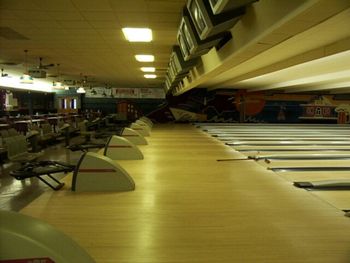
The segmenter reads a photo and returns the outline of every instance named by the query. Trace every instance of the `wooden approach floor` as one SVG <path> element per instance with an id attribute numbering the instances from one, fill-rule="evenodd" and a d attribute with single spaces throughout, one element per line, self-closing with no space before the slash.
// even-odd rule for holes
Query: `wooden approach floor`
<path id="1" fill-rule="evenodd" d="M 350 262 L 350 218 L 345 217 L 343 212 L 304 190 L 294 188 L 290 182 L 252 161 L 217 162 L 216 159 L 245 157 L 244 156 L 191 125 L 157 125 L 153 128 L 151 137 L 147 137 L 149 145 L 140 147 L 146 159 L 140 161 L 118 161 L 135 180 L 136 190 L 131 192 L 117 193 L 71 193 L 69 186 L 59 192 L 47 191 L 20 212 L 44 220 L 66 233 L 86 249 L 97 262 L 146 263 L 215 262 L 304 262 L 342 262 Z"/>

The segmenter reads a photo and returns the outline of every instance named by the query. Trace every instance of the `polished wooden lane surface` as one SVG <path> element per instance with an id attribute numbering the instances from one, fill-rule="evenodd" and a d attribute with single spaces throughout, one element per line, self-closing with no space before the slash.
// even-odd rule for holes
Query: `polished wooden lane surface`
<path id="1" fill-rule="evenodd" d="M 217 162 L 219 158 L 240 158 L 245 156 L 190 125 L 156 125 L 148 139 L 149 145 L 140 147 L 146 159 L 139 161 L 118 161 L 135 179 L 136 190 L 132 192 L 118 193 L 73 193 L 67 188 L 58 192 L 48 191 L 21 211 L 25 214 L 40 218 L 52 224 L 69 235 L 88 251 L 99 262 L 157 262 L 208 262 L 212 263 L 221 262 L 346 262 L 350 262 L 350 220 L 339 210 L 306 191 L 295 188 L 289 182 L 253 161 Z"/>

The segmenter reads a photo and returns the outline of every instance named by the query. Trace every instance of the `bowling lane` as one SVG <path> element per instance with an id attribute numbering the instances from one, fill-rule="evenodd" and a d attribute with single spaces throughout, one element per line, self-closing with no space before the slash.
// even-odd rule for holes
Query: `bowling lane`
<path id="1" fill-rule="evenodd" d="M 277 175 L 292 183 L 294 182 L 305 181 L 318 181 L 325 180 L 340 179 L 338 180 L 349 179 L 350 181 L 350 175 L 349 171 L 333 171 L 330 175 L 330 171 L 313 171 L 301 172 L 286 171 L 284 172 L 275 172 Z"/>
<path id="2" fill-rule="evenodd" d="M 343 130 L 350 130 L 350 129 L 349 125 L 327 124 L 320 124 L 316 125 L 308 124 L 251 124 L 238 123 L 234 124 L 230 124 L 210 125 L 196 125 L 196 127 L 207 130 L 222 129 L 230 130 L 239 129 L 247 129 L 245 130 L 254 129 L 274 129 L 276 126 L 280 129 L 292 129 L 315 130 L 328 130 L 332 129 Z"/>
<path id="3" fill-rule="evenodd" d="M 271 159 L 267 162 L 264 160 L 259 160 L 258 163 L 263 166 L 270 169 L 277 169 L 275 168 L 287 170 L 289 168 L 310 167 L 314 168 L 325 167 L 348 167 L 350 172 L 350 160 L 348 159 L 336 160 L 327 159 L 329 160 L 279 160 Z"/>
<path id="4" fill-rule="evenodd" d="M 293 182 L 314 182 L 314 186 L 319 182 L 335 182 L 341 184 L 350 182 L 350 132 L 349 127 L 321 125 L 319 126 L 302 126 L 258 125 L 248 126 L 233 125 L 231 126 L 218 126 L 206 127 L 208 134 L 233 148 L 243 154 L 248 158 L 247 162 L 256 162 L 266 169 L 272 170 L 278 176 L 289 182 L 292 188 L 296 188 Z M 341 210 L 350 210 L 350 190 L 308 189 L 309 194 Z M 301 191 L 308 191 L 304 189 L 298 189 Z"/>
<path id="5" fill-rule="evenodd" d="M 307 172 L 274 172 L 279 176 L 283 178 L 291 183 L 291 186 L 295 182 L 313 182 L 329 180 L 350 180 L 350 171 L 331 171 L 333 172 L 325 171 L 309 171 Z M 326 202 L 337 208 L 337 209 L 346 211 L 350 210 L 350 190 L 313 190 L 307 192 Z M 301 189 L 299 191 L 305 191 L 307 190 Z"/>
<path id="6" fill-rule="evenodd" d="M 232 141 L 226 142 L 226 144 L 234 147 L 235 146 L 307 146 L 311 145 L 318 146 L 349 146 L 350 148 L 350 141 L 346 142 L 342 141 L 310 141 L 306 140 L 290 141 L 261 141 L 252 140 L 248 141 Z"/>
<path id="7" fill-rule="evenodd" d="M 348 142 L 350 141 L 350 137 L 335 137 L 337 138 L 331 137 L 327 137 L 313 136 L 307 137 L 303 136 L 297 137 L 280 137 L 272 136 L 268 137 L 258 136 L 253 136 L 249 137 L 245 136 L 239 137 L 238 136 L 232 137 L 226 137 L 216 136 L 218 137 L 213 136 L 216 138 L 221 141 L 225 142 L 229 142 L 250 141 L 263 141 L 267 142 L 286 141 L 293 141 L 291 142 L 298 141 L 313 141 L 326 142 L 331 141 Z"/>
<path id="8" fill-rule="evenodd" d="M 276 151 L 283 152 L 293 152 L 297 151 L 301 152 L 318 151 L 331 151 L 333 152 L 348 151 L 350 150 L 350 146 L 346 146 L 336 145 L 329 147 L 331 146 L 325 146 L 305 145 L 304 147 L 300 146 L 287 145 L 269 146 L 265 145 L 267 146 L 259 145 L 261 146 L 251 145 L 239 145 L 241 146 L 236 145 L 231 148 L 233 148 L 238 151 L 243 152 L 272 152 Z"/>
<path id="9" fill-rule="evenodd" d="M 348 211 L 350 210 L 350 191 L 312 191 L 311 193 L 321 199 L 325 201 L 335 207 L 339 209 L 339 210 Z"/>

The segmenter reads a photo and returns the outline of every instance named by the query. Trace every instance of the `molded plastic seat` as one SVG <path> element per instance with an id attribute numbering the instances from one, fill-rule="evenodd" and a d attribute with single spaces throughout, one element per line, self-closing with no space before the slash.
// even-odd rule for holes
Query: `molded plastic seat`
<path id="1" fill-rule="evenodd" d="M 42 153 L 29 153 L 27 149 L 27 142 L 25 136 L 21 135 L 10 137 L 9 137 L 4 140 L 7 147 L 7 151 L 8 159 L 13 162 L 18 162 L 23 163 L 30 162 L 35 160 L 39 157 L 43 155 Z"/>
<path id="2" fill-rule="evenodd" d="M 36 258 L 40 257 L 41 259 L 26 260 L 25 262 L 58 262 L 65 263 L 69 262 L 82 263 L 95 263 L 94 259 L 77 243 L 68 236 L 54 227 L 43 221 L 19 213 L 7 211 L 0 211 L 0 241 L 1 247 L 0 262 L 18 262 L 20 261 L 10 259 L 27 258 Z"/>

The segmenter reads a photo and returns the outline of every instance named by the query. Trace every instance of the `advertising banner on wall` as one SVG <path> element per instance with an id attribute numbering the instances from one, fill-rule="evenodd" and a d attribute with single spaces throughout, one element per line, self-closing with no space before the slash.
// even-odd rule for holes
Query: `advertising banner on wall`
<path id="1" fill-rule="evenodd" d="M 165 97 L 165 93 L 163 89 L 155 88 L 111 88 L 99 87 L 95 87 L 90 89 L 86 89 L 85 97 L 90 98 L 119 98 L 140 99 L 164 99 Z"/>

